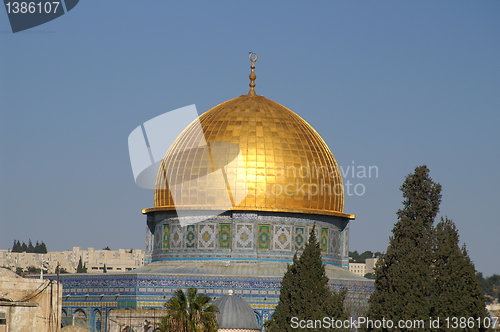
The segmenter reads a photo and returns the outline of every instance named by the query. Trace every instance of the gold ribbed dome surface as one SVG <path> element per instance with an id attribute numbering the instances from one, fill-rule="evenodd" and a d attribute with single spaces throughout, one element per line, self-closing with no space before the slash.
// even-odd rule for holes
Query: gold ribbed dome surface
<path id="1" fill-rule="evenodd" d="M 317 132 L 302 118 L 287 108 L 262 96 L 254 95 L 243 95 L 216 106 L 203 114 L 181 133 L 167 152 L 158 171 L 154 199 L 155 207 L 143 211 L 144 213 L 165 210 L 227 210 L 227 197 L 231 198 L 231 210 L 289 212 L 313 214 L 334 215 L 354 219 L 353 215 L 343 213 L 344 200 L 343 183 L 340 170 L 332 153 L 327 145 Z M 217 144 L 227 144 L 231 147 L 236 147 L 237 154 L 227 148 L 217 150 Z M 215 177 L 205 176 L 217 170 L 222 171 L 221 176 Z"/>

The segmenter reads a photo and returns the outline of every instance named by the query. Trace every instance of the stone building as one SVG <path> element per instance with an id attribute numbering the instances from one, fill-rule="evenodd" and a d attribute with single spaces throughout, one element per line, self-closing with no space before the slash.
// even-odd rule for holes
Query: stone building
<path id="1" fill-rule="evenodd" d="M 363 276 L 368 273 L 373 273 L 374 271 L 375 266 L 378 260 L 378 258 L 367 258 L 364 263 L 349 263 L 349 271 L 353 273 L 358 275 Z"/>
<path id="2" fill-rule="evenodd" d="M 28 253 L 24 252 L 20 253 L 12 252 L 9 250 L 0 250 L 0 266 L 8 267 L 15 271 L 18 267 L 25 270 L 30 267 L 40 268 L 42 262 L 46 261 L 49 272 L 55 273 L 56 267 L 63 269 L 70 273 L 75 273 L 81 257 L 83 263 L 85 264 L 89 273 L 103 273 L 105 265 L 108 271 L 113 271 L 122 272 L 129 271 L 144 265 L 145 254 L 143 250 L 132 249 L 104 250 L 98 250 L 91 248 L 84 250 L 79 247 L 73 247 L 72 250 L 64 251 L 51 251 L 45 254 L 37 253 Z"/>
<path id="3" fill-rule="evenodd" d="M 55 332 L 59 331 L 61 324 L 62 300 L 62 286 L 56 281 L 51 280 L 29 279 L 23 278 L 8 269 L 0 268 L 0 332 Z"/>

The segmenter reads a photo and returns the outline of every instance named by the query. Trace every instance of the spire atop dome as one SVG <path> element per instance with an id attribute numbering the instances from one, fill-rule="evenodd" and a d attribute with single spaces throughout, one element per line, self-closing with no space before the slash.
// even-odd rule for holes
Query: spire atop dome
<path id="1" fill-rule="evenodd" d="M 250 60 L 252 64 L 251 65 L 251 72 L 249 76 L 250 80 L 250 85 L 249 83 L 250 89 L 247 95 L 255 96 L 256 94 L 254 88 L 256 86 L 255 81 L 256 77 L 255 70 L 255 63 L 258 59 L 258 55 L 256 53 L 250 52 L 249 57 Z"/>

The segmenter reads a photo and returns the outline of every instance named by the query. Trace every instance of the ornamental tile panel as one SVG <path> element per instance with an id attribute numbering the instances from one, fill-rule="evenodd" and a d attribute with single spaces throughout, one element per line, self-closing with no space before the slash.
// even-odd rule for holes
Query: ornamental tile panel
<path id="1" fill-rule="evenodd" d="M 155 249 L 159 249 L 162 248 L 162 241 L 163 229 L 163 225 L 159 224 L 155 226 L 154 243 L 154 247 Z"/>
<path id="2" fill-rule="evenodd" d="M 348 234 L 348 230 L 346 227 L 342 233 L 342 253 L 343 257 L 348 257 L 348 242 L 349 238 Z"/>
<path id="3" fill-rule="evenodd" d="M 216 237 L 217 233 L 216 226 L 215 224 L 198 224 L 199 231 L 198 236 L 198 248 L 203 249 L 214 249 L 216 246 Z"/>
<path id="4" fill-rule="evenodd" d="M 291 251 L 292 235 L 292 229 L 291 231 L 292 226 L 282 225 L 273 225 L 273 249 L 277 251 Z"/>
<path id="5" fill-rule="evenodd" d="M 176 225 L 171 225 L 170 244 L 170 248 L 173 249 L 179 249 L 183 247 L 183 235 L 182 228 L 180 224 L 174 224 Z"/>
<path id="6" fill-rule="evenodd" d="M 236 224 L 236 243 L 235 245 L 236 249 L 253 249 L 254 247 L 254 225 L 252 224 Z"/>
<path id="7" fill-rule="evenodd" d="M 294 230 L 294 234 L 293 236 L 294 240 L 294 244 L 295 250 L 303 250 L 305 246 L 306 240 L 307 242 L 307 237 L 305 233 L 305 228 L 303 227 L 295 227 Z"/>
<path id="8" fill-rule="evenodd" d="M 340 234 L 339 230 L 334 230 L 330 232 L 330 251 L 333 255 L 338 256 L 340 255 Z"/>
<path id="9" fill-rule="evenodd" d="M 321 251 L 323 253 L 328 253 L 328 247 L 329 233 L 329 229 L 327 228 L 322 228 L 321 231 L 320 239 L 319 239 Z"/>
<path id="10" fill-rule="evenodd" d="M 162 249 L 169 249 L 170 245 L 169 240 L 170 242 L 170 225 L 166 224 L 164 225 L 163 226 L 163 236 L 162 245 Z"/>
<path id="11" fill-rule="evenodd" d="M 231 249 L 232 239 L 232 224 L 228 223 L 220 223 L 219 226 L 219 248 L 224 249 Z"/>
<path id="12" fill-rule="evenodd" d="M 186 228 L 186 241 L 185 239 L 186 244 L 186 248 L 195 248 L 196 246 L 196 225 L 187 225 Z"/>
<path id="13" fill-rule="evenodd" d="M 257 249 L 262 250 L 269 250 L 270 248 L 270 242 L 271 236 L 270 225 L 258 225 L 258 245 Z"/>

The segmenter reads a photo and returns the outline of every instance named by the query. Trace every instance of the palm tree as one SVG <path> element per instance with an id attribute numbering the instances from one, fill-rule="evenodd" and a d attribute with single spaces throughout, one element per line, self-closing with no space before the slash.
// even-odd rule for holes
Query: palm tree
<path id="1" fill-rule="evenodd" d="M 181 289 L 177 290 L 176 295 L 169 300 L 165 305 L 168 310 L 168 315 L 162 318 L 159 328 L 159 332 L 216 332 L 218 328 L 215 314 L 218 310 L 217 307 L 210 303 L 211 297 L 204 295 L 197 295 L 197 288 L 188 288 L 187 297 Z"/>

